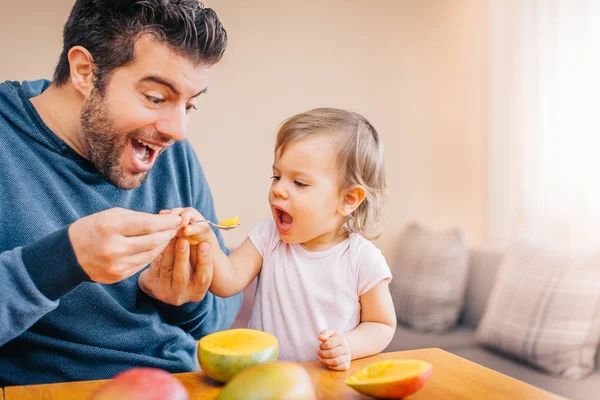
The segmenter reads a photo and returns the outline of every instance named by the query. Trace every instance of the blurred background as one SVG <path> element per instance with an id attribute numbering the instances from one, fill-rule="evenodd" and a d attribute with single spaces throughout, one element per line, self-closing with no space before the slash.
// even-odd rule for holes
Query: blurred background
<path id="1" fill-rule="evenodd" d="M 516 230 L 526 229 L 560 242 L 582 246 L 599 244 L 594 231 L 600 222 L 600 191 L 594 183 L 600 163 L 596 154 L 600 144 L 595 95 L 600 90 L 598 48 L 600 9 L 599 1 L 433 0 L 378 0 L 367 3 L 353 0 L 303 1 L 244 0 L 228 1 L 206 0 L 205 5 L 216 9 L 230 36 L 224 60 L 213 68 L 209 94 L 200 98 L 199 110 L 190 115 L 188 135 L 206 171 L 220 219 L 239 214 L 244 226 L 225 235 L 228 245 L 237 247 L 253 224 L 271 216 L 267 202 L 275 128 L 288 116 L 316 107 L 330 106 L 351 109 L 367 116 L 384 138 L 389 196 L 382 237 L 375 243 L 389 254 L 396 238 L 408 222 L 417 221 L 433 229 L 461 228 L 469 245 L 505 246 Z M 31 1 L 4 0 L 0 21 L 0 48 L 4 58 L 0 66 L 0 80 L 50 79 L 61 48 L 61 32 L 73 0 Z"/>
<path id="2" fill-rule="evenodd" d="M 418 220 L 437 229 L 457 224 L 463 228 L 469 241 L 480 244 L 487 236 L 487 200 L 488 4 L 479 0 L 453 1 L 388 0 L 369 3 L 354 0 L 308 1 L 239 0 L 231 1 L 204 1 L 204 5 L 216 10 L 229 34 L 229 44 L 223 60 L 213 69 L 208 96 L 201 96 L 198 111 L 190 114 L 188 137 L 197 152 L 212 188 L 218 215 L 222 218 L 240 215 L 243 226 L 224 235 L 229 246 L 240 244 L 250 227 L 270 215 L 267 197 L 272 171 L 274 135 L 280 122 L 296 113 L 323 106 L 351 109 L 366 116 L 384 138 L 389 196 L 384 225 L 385 232 L 377 243 L 385 252 L 408 221 Z M 74 0 L 32 1 L 3 0 L 3 10 L 0 14 L 0 47 L 4 59 L 0 66 L 0 80 L 50 79 L 62 47 L 62 29 Z"/>

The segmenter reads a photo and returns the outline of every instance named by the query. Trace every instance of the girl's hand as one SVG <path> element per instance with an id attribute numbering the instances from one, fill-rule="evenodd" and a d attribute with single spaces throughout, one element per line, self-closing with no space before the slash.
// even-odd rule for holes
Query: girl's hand
<path id="1" fill-rule="evenodd" d="M 182 219 L 181 228 L 177 234 L 177 237 L 182 237 L 187 239 L 193 247 L 201 242 L 207 241 L 212 233 L 212 231 L 207 223 L 188 224 L 191 220 L 203 220 L 205 219 L 201 213 L 192 207 L 187 207 L 185 208 L 176 208 L 169 210 L 161 210 L 158 214 L 175 214 L 181 216 Z"/>
<path id="2" fill-rule="evenodd" d="M 349 342 L 345 336 L 332 330 L 327 329 L 320 332 L 318 339 L 322 342 L 317 353 L 319 360 L 322 364 L 327 365 L 329 369 L 339 371 L 348 370 L 351 362 L 351 347 Z"/>

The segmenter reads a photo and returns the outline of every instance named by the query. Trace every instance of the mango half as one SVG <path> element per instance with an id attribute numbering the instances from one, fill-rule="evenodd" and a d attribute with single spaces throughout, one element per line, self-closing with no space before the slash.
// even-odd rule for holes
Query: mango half
<path id="1" fill-rule="evenodd" d="M 366 395 L 379 398 L 392 399 L 402 398 L 410 395 L 421 389 L 430 376 L 432 371 L 432 366 L 430 363 L 418 360 L 387 360 L 373 363 L 368 365 L 345 381 L 346 384 L 355 390 Z"/>
<path id="2" fill-rule="evenodd" d="M 228 382 L 234 375 L 251 366 L 262 363 L 277 360 L 279 353 L 279 346 L 276 337 L 268 333 L 250 329 L 232 329 L 209 334 L 200 340 L 198 346 L 198 359 L 203 372 L 212 379 L 219 382 Z"/>
<path id="3" fill-rule="evenodd" d="M 223 389 L 216 400 L 317 400 L 315 389 L 308 373 L 302 366 L 290 362 L 276 361 L 253 366 L 246 369 L 235 376 Z"/>

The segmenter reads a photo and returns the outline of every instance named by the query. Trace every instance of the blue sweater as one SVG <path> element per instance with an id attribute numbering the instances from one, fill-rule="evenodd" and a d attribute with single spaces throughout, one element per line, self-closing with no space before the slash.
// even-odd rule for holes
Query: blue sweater
<path id="1" fill-rule="evenodd" d="M 224 300 L 208 293 L 203 301 L 177 307 L 168 305 L 147 296 L 138 288 L 138 274 L 118 283 L 107 285 L 91 282 L 77 262 L 67 232 L 68 225 L 80 218 L 105 209 L 117 207 L 152 213 L 178 206 L 193 206 L 209 219 L 216 220 L 211 193 L 195 153 L 187 141 L 178 142 L 160 156 L 144 184 L 136 190 L 122 190 L 105 181 L 90 162 L 77 154 L 44 124 L 29 99 L 47 89 L 49 81 L 5 82 L 0 84 L 0 277 L 0 386 L 108 378 L 125 369 L 136 366 L 158 367 L 171 372 L 184 372 L 195 370 L 196 340 L 211 332 L 229 328 L 241 305 L 241 294 Z"/>

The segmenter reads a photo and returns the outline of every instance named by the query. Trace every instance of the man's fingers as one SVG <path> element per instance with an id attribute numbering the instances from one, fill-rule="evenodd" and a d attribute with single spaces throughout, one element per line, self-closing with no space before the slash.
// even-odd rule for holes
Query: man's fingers
<path id="1" fill-rule="evenodd" d="M 176 245 L 175 258 L 173 268 L 171 286 L 173 292 L 182 294 L 182 295 L 186 293 L 190 275 L 190 264 L 189 260 L 190 250 L 190 243 L 185 239 L 181 238 L 177 240 Z"/>
<path id="2" fill-rule="evenodd" d="M 201 235 L 205 235 L 209 234 L 211 230 L 207 223 L 193 223 L 195 224 L 184 225 L 182 231 L 184 235 L 188 236 Z"/>
<path id="3" fill-rule="evenodd" d="M 160 253 L 155 259 L 148 268 L 141 273 L 138 279 L 138 284 L 143 291 L 150 296 L 154 297 L 153 289 L 159 280 L 160 276 L 160 264 L 164 254 Z"/>
<path id="4" fill-rule="evenodd" d="M 153 275 L 160 277 L 160 270 L 166 255 L 167 248 L 170 242 L 165 244 L 166 247 L 162 248 L 158 247 L 149 251 L 139 253 L 129 256 L 124 260 L 130 267 L 133 271 L 132 275 L 149 264 Z"/>
<path id="5" fill-rule="evenodd" d="M 136 236 L 130 236 L 123 239 L 127 249 L 130 255 L 147 252 L 152 250 L 159 249 L 159 252 L 163 250 L 170 241 L 177 235 L 177 229 L 172 229 L 170 230 L 160 231 L 146 235 Z"/>
<path id="6" fill-rule="evenodd" d="M 175 254 L 176 252 L 175 247 L 177 239 L 174 238 L 170 241 L 165 250 L 160 263 L 160 274 L 163 279 L 166 277 L 170 278 L 172 273 L 174 260 L 175 260 Z"/>
<path id="7" fill-rule="evenodd" d="M 191 270 L 192 274 L 195 272 L 197 263 L 198 263 L 198 256 L 200 251 L 198 248 L 198 244 L 189 243 L 191 244 L 190 249 L 190 258 Z"/>
<path id="8" fill-rule="evenodd" d="M 157 282 L 159 280 L 160 276 L 160 266 L 164 257 L 164 253 L 165 247 L 159 254 L 152 262 L 150 266 L 146 271 L 142 272 L 142 274 L 146 274 L 149 281 L 153 282 Z"/>
<path id="9" fill-rule="evenodd" d="M 195 264 L 195 268 L 193 276 L 191 279 L 191 292 L 198 299 L 195 301 L 200 301 L 205 295 L 209 287 L 212 280 L 213 270 L 212 259 L 210 249 L 208 243 L 202 242 L 197 247 L 197 263 Z"/>
<path id="10" fill-rule="evenodd" d="M 133 236 L 146 235 L 157 232 L 177 229 L 180 227 L 182 219 L 179 215 L 171 214 L 153 214 L 138 212 L 131 212 L 120 215 L 111 222 L 116 228 L 119 233 L 124 236 Z"/>
<path id="11" fill-rule="evenodd" d="M 200 212 L 199 212 L 195 209 L 191 207 L 189 207 L 184 209 L 181 215 L 183 222 L 182 221 L 183 226 L 187 226 L 190 220 L 201 220 L 205 219 Z"/>

